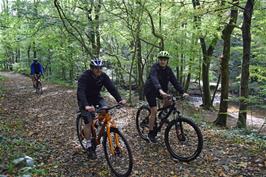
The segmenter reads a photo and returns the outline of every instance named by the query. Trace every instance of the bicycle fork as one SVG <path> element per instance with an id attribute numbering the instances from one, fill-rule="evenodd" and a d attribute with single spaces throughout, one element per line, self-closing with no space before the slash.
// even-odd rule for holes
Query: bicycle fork
<path id="1" fill-rule="evenodd" d="M 111 151 L 112 155 L 115 155 L 115 148 L 117 148 L 122 149 L 119 147 L 121 147 L 119 143 L 119 138 L 117 133 L 114 133 L 114 139 L 116 147 L 114 148 L 113 146 L 111 134 L 111 123 L 108 123 L 106 127 L 107 128 L 106 132 L 107 130 L 107 136 L 109 147 Z"/>
<path id="2" fill-rule="evenodd" d="M 183 121 L 177 121 L 176 119 L 175 123 L 175 127 L 176 133 L 177 138 L 181 141 L 185 141 L 186 139 L 184 135 L 183 127 L 182 122 Z"/>

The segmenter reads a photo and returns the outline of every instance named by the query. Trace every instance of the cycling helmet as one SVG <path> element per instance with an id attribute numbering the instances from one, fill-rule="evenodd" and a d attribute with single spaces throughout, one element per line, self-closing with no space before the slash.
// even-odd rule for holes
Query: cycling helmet
<path id="1" fill-rule="evenodd" d="M 98 58 L 95 58 L 91 60 L 90 66 L 93 67 L 103 67 L 103 63 L 104 64 L 102 59 Z"/>
<path id="2" fill-rule="evenodd" d="M 170 57 L 169 53 L 166 51 L 160 51 L 157 56 L 159 58 L 165 58 L 169 59 Z"/>

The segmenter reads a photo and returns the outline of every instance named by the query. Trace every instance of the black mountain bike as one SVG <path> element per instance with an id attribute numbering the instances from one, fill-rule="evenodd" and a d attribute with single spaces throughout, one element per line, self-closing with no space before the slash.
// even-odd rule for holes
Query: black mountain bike
<path id="1" fill-rule="evenodd" d="M 160 123 L 156 127 L 156 131 L 160 132 L 162 127 L 166 122 L 167 126 L 165 130 L 164 138 L 167 149 L 173 158 L 174 160 L 178 160 L 182 161 L 187 162 L 191 161 L 197 158 L 201 152 L 203 147 L 203 137 L 201 132 L 199 128 L 191 119 L 183 117 L 177 109 L 176 104 L 177 97 L 170 97 L 171 105 L 166 107 L 160 108 L 158 110 L 158 119 L 155 121 Z M 139 135 L 145 140 L 148 141 L 149 122 L 150 110 L 149 106 L 143 105 L 138 109 L 136 117 L 136 124 Z"/>

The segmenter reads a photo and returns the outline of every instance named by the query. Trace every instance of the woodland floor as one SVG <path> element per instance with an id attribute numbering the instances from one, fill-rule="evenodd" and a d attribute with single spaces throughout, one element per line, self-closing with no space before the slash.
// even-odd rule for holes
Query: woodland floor
<path id="1" fill-rule="evenodd" d="M 1 72 L 0 75 L 6 79 L 0 81 L 0 96 L 0 175 L 15 176 L 19 173 L 19 169 L 11 168 L 9 163 L 14 159 L 23 155 L 27 155 L 32 157 L 37 165 L 33 176 L 111 176 L 101 147 L 97 148 L 98 159 L 94 161 L 89 160 L 77 141 L 75 125 L 75 121 L 77 108 L 76 97 L 76 90 L 53 84 L 44 83 L 44 92 L 41 96 L 34 93 L 30 78 L 18 74 Z M 200 119 L 199 123 L 204 137 L 204 147 L 200 156 L 195 160 L 189 163 L 177 162 L 172 160 L 164 144 L 163 135 L 159 136 L 159 144 L 148 144 L 139 137 L 135 127 L 135 116 L 136 108 L 127 107 L 116 110 L 117 120 L 122 126 L 122 130 L 130 144 L 134 159 L 133 171 L 130 176 L 172 176 L 191 177 L 238 176 L 266 176 L 266 152 L 265 137 L 259 141 L 255 141 L 252 137 L 244 136 L 235 136 L 234 133 L 228 133 L 228 130 L 214 128 Z M 110 98 L 106 98 L 111 106 Z"/>

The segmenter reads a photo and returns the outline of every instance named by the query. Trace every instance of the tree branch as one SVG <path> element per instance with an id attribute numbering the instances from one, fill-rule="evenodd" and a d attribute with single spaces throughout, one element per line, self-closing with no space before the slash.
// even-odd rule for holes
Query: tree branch
<path id="1" fill-rule="evenodd" d="M 77 39 L 81 44 L 89 55 L 92 56 L 92 54 L 88 47 L 86 45 L 81 33 L 80 32 L 74 25 L 73 27 L 73 24 L 68 21 L 64 12 L 60 5 L 59 6 L 58 0 L 54 0 L 54 4 L 59 14 L 59 16 L 67 32 Z M 67 26 L 64 19 L 66 19 L 69 25 L 77 32 L 79 37 L 76 36 Z"/>
<path id="2" fill-rule="evenodd" d="M 164 47 L 164 41 L 163 36 L 157 33 L 156 33 L 154 24 L 153 19 L 151 14 L 147 8 L 144 8 L 148 15 L 150 19 L 152 29 L 152 33 L 153 35 L 161 40 L 161 48 L 163 51 Z"/>
<path id="3" fill-rule="evenodd" d="M 157 45 L 147 41 L 145 39 L 141 38 L 140 39 L 140 40 L 148 44 L 160 49 L 161 47 Z"/>

